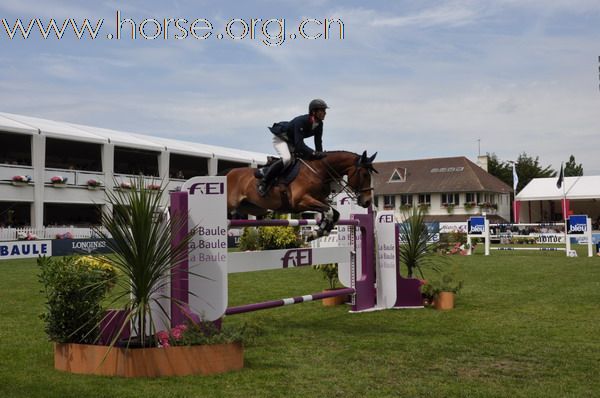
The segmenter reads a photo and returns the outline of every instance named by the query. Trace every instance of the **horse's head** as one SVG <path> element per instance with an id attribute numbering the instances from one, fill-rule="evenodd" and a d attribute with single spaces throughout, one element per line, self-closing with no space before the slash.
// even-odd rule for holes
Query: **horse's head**
<path id="1" fill-rule="evenodd" d="M 370 158 L 367 154 L 365 150 L 362 155 L 358 156 L 352 170 L 348 174 L 348 185 L 353 188 L 357 195 L 357 201 L 359 205 L 366 208 L 371 205 L 373 197 L 373 191 L 371 179 L 371 173 L 377 173 L 373 166 L 373 161 L 378 153 L 373 154 Z"/>

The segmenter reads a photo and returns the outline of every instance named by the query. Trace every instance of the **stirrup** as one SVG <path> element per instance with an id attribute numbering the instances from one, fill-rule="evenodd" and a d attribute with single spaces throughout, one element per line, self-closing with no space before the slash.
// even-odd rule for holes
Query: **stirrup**
<path id="1" fill-rule="evenodd" d="M 257 185 L 257 191 L 261 197 L 267 196 L 266 195 L 268 191 L 268 187 L 267 184 L 263 181 L 259 181 Z"/>

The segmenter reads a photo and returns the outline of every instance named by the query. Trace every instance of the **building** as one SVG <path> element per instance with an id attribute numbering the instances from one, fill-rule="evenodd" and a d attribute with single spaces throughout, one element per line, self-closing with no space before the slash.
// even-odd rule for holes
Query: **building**
<path id="1" fill-rule="evenodd" d="M 156 137 L 6 113 L 0 113 L 0 227 L 30 226 L 37 228 L 54 225 L 88 226 L 99 223 L 100 210 L 105 206 L 105 194 L 107 190 L 121 189 L 121 184 L 126 183 L 142 175 L 147 186 L 163 183 L 169 191 L 176 190 L 185 180 L 195 176 L 224 174 L 230 168 L 261 165 L 266 163 L 266 154 Z M 94 187 L 92 180 L 100 182 L 100 187 Z M 25 181 L 17 181 L 19 176 L 24 176 Z"/>
<path id="2" fill-rule="evenodd" d="M 443 158 L 384 162 L 378 162 L 373 165 L 379 173 L 374 175 L 374 183 L 375 203 L 378 210 L 394 210 L 398 218 L 402 218 L 402 212 L 420 205 L 428 210 L 426 221 L 453 222 L 464 222 L 471 216 L 485 213 L 492 221 L 505 222 L 510 221 L 511 197 L 512 188 L 487 172 L 487 157 L 481 157 L 482 168 L 464 157 Z"/>

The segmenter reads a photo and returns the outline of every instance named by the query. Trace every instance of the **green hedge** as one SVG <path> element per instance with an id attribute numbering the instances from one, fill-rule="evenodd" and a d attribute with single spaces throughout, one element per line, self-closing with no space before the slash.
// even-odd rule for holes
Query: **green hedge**
<path id="1" fill-rule="evenodd" d="M 41 270 L 39 279 L 43 286 L 46 300 L 45 311 L 40 316 L 45 323 L 45 331 L 51 341 L 63 343 L 92 343 L 97 339 L 99 332 L 99 323 L 103 314 L 101 303 L 107 293 L 114 285 L 116 277 L 116 272 L 111 266 L 91 256 L 73 256 L 60 258 L 46 257 L 39 257 L 37 263 Z"/>

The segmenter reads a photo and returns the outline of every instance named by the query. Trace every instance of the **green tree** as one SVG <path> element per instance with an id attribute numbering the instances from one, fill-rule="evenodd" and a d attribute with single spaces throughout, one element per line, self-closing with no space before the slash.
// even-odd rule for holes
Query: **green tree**
<path id="1" fill-rule="evenodd" d="M 512 166 L 509 162 L 505 161 L 501 161 L 495 153 L 487 153 L 488 159 L 488 173 L 496 177 L 511 187 L 513 186 L 513 179 Z"/>
<path id="2" fill-rule="evenodd" d="M 574 155 L 571 154 L 569 160 L 565 165 L 564 170 L 564 175 L 565 177 L 572 176 L 583 176 L 583 167 L 581 163 L 579 164 L 576 163 Z"/>
<path id="3" fill-rule="evenodd" d="M 516 170 L 519 180 L 517 188 L 517 192 L 520 192 L 533 178 L 545 178 L 557 176 L 557 172 L 550 166 L 543 167 L 540 165 L 539 156 L 533 157 L 528 155 L 524 152 L 519 155 L 519 156 L 516 162 Z"/>

